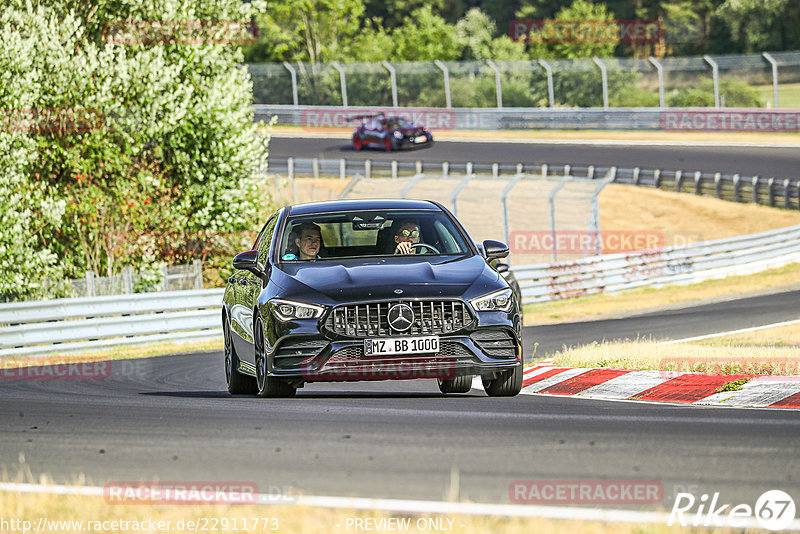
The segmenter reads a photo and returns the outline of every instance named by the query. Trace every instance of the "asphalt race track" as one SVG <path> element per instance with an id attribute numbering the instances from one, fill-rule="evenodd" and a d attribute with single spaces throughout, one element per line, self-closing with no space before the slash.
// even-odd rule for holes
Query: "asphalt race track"
<path id="1" fill-rule="evenodd" d="M 274 136 L 270 142 L 270 156 L 280 158 L 293 157 L 306 158 L 394 160 L 443 162 L 441 161 L 487 163 L 497 162 L 510 163 L 536 163 L 630 167 L 634 167 L 716 172 L 754 176 L 789 178 L 800 178 L 799 151 L 798 147 L 788 148 L 701 146 L 609 146 L 563 144 L 465 142 L 436 141 L 432 147 L 418 150 L 385 152 L 377 150 L 354 151 L 348 139 L 302 138 Z"/>
<path id="2" fill-rule="evenodd" d="M 796 497 L 800 491 L 800 416 L 797 411 L 725 409 L 524 395 L 509 399 L 490 398 L 475 388 L 468 395 L 440 396 L 433 381 L 308 385 L 295 399 L 273 400 L 230 396 L 225 392 L 222 353 L 209 353 L 113 363 L 111 376 L 103 380 L 0 380 L 0 462 L 14 478 L 21 453 L 32 475 L 48 474 L 58 482 L 69 482 L 84 473 L 89 484 L 102 485 L 110 481 L 253 481 L 264 494 L 288 487 L 311 494 L 443 500 L 454 495 L 452 472 L 458 472 L 458 498 L 484 502 L 509 502 L 508 485 L 517 480 L 644 480 L 661 482 L 664 491 L 663 506 L 669 510 L 676 491 L 720 493 L 720 503 L 751 503 L 767 489 L 781 489 Z M 675 338 L 796 318 L 800 315 L 800 292 L 794 292 L 615 320 L 526 328 L 526 346 L 539 342 L 541 355 L 563 344 L 641 335 Z"/>

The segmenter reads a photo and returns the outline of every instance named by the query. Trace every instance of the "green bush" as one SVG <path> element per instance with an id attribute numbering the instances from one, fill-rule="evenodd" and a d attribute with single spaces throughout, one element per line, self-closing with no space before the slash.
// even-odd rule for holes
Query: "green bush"
<path id="1" fill-rule="evenodd" d="M 719 87 L 721 104 L 725 107 L 733 107 L 756 108 L 763 107 L 758 90 L 741 81 L 735 80 L 720 80 Z M 699 87 L 689 87 L 675 92 L 667 98 L 668 107 L 714 107 L 715 103 L 714 97 L 713 80 L 704 80 Z"/>

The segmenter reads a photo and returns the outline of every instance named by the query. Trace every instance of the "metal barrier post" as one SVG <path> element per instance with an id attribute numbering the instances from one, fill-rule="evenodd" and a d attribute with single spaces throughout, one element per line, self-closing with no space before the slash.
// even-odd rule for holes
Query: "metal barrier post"
<path id="1" fill-rule="evenodd" d="M 718 64 L 708 55 L 704 55 L 703 57 L 706 62 L 711 66 L 712 70 L 715 104 L 715 109 L 720 107 L 719 80 Z"/>
<path id="2" fill-rule="evenodd" d="M 347 108 L 348 103 L 345 71 L 338 62 L 332 60 L 331 64 L 339 73 L 341 91 L 342 101 L 342 106 Z"/>
<path id="3" fill-rule="evenodd" d="M 659 88 L 659 107 L 663 109 L 665 105 L 664 80 L 663 67 L 652 55 L 649 59 L 650 63 L 654 65 L 657 71 L 658 80 Z"/>
<path id="4" fill-rule="evenodd" d="M 502 95 L 501 79 L 499 67 L 497 66 L 495 62 L 490 59 L 486 60 L 486 61 L 490 68 L 494 71 L 495 77 L 496 98 L 498 110 L 503 108 Z"/>
<path id="5" fill-rule="evenodd" d="M 524 176 L 524 174 L 516 174 L 506 186 L 501 193 L 502 218 L 504 238 L 505 243 L 509 244 L 510 227 L 507 204 L 507 197 L 510 192 Z"/>
<path id="6" fill-rule="evenodd" d="M 299 104 L 298 94 L 297 79 L 297 74 L 296 70 L 292 65 L 285 61 L 284 60 L 283 65 L 290 73 L 291 77 L 292 90 L 293 98 L 293 104 L 296 108 Z"/>
<path id="7" fill-rule="evenodd" d="M 741 179 L 739 174 L 734 174 L 733 178 L 734 192 L 734 201 L 736 202 L 740 202 L 740 183 Z"/>
<path id="8" fill-rule="evenodd" d="M 555 196 L 571 178 L 568 176 L 564 176 L 557 185 L 550 193 L 548 197 L 550 216 L 551 235 L 552 243 L 552 262 L 557 264 L 557 238 L 556 231 L 555 208 Z"/>
<path id="9" fill-rule="evenodd" d="M 721 198 L 721 175 L 718 171 L 714 176 L 715 186 L 715 193 L 717 198 Z"/>
<path id="10" fill-rule="evenodd" d="M 683 171 L 679 170 L 676 173 L 676 178 L 675 176 L 676 184 L 676 192 L 681 192 L 682 181 L 683 175 L 682 177 L 682 172 Z"/>
<path id="11" fill-rule="evenodd" d="M 371 176 L 371 161 L 369 160 L 365 160 L 364 164 L 365 170 L 365 178 L 370 180 Z"/>
<path id="12" fill-rule="evenodd" d="M 382 65 L 388 70 L 390 74 L 392 94 L 392 99 L 393 107 L 398 107 L 397 83 L 396 78 L 396 71 L 392 65 L 387 61 L 382 61 Z"/>
<path id="13" fill-rule="evenodd" d="M 594 251 L 595 255 L 602 254 L 602 238 L 600 226 L 599 209 L 599 195 L 606 186 L 614 181 L 616 177 L 616 167 L 611 167 L 603 179 L 594 190 L 591 197 L 591 207 L 590 226 L 589 231 L 592 238 L 591 242 L 594 246 Z M 587 256 L 590 251 L 587 247 Z"/>
<path id="14" fill-rule="evenodd" d="M 435 65 L 441 69 L 443 73 L 444 85 L 446 108 L 450 109 L 452 107 L 451 102 L 451 98 L 449 78 L 449 71 L 446 65 L 440 60 L 434 60 Z"/>
<path id="15" fill-rule="evenodd" d="M 695 194 L 700 196 L 701 192 L 701 181 L 702 175 L 701 171 L 696 171 L 694 176 L 695 184 Z"/>
<path id="16" fill-rule="evenodd" d="M 313 158 L 312 161 L 312 173 L 314 178 L 317 179 L 319 178 L 319 162 L 318 158 Z"/>
<path id="17" fill-rule="evenodd" d="M 539 59 L 538 62 L 545 70 L 547 79 L 548 90 L 549 108 L 555 108 L 554 96 L 554 92 L 553 75 L 551 66 L 543 59 Z"/>
<path id="18" fill-rule="evenodd" d="M 466 173 L 464 178 L 459 184 L 453 191 L 450 199 L 451 203 L 451 207 L 454 215 L 457 216 L 458 211 L 457 208 L 457 197 L 461 192 L 468 184 L 474 176 L 472 172 L 472 163 L 468 162 L 466 168 Z"/>
<path id="19" fill-rule="evenodd" d="M 603 101 L 603 109 L 609 109 L 608 90 L 608 86 L 607 69 L 605 64 L 597 57 L 593 57 L 592 59 L 595 64 L 600 68 L 601 74 L 602 87 Z"/>
<path id="20" fill-rule="evenodd" d="M 771 65 L 772 71 L 773 84 L 774 100 L 773 108 L 777 109 L 779 106 L 778 76 L 778 65 L 772 55 L 767 52 L 763 52 L 762 55 Z"/>
<path id="21" fill-rule="evenodd" d="M 758 204 L 759 199 L 758 195 L 759 191 L 758 192 L 759 186 L 759 177 L 755 175 L 752 179 L 753 197 L 752 201 L 754 202 L 752 203 Z"/>
<path id="22" fill-rule="evenodd" d="M 346 160 L 344 159 L 340 159 L 340 180 L 344 180 L 346 175 Z"/>
<path id="23" fill-rule="evenodd" d="M 395 159 L 391 163 L 391 176 L 394 181 L 398 178 L 398 163 Z"/>

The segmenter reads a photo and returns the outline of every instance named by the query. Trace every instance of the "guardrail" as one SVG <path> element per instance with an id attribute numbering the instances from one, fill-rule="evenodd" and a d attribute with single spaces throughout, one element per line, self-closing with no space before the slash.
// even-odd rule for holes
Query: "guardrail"
<path id="1" fill-rule="evenodd" d="M 94 349 L 112 346 L 177 341 L 221 340 L 220 308 L 223 289 L 200 290 L 0 304 L 0 357 L 33 355 Z M 715 240 L 682 247 L 595 256 L 569 262 L 520 266 L 510 268 L 519 282 L 525 304 L 604 292 L 612 292 L 640 287 L 690 283 L 737 274 L 747 274 L 800 261 L 800 225 L 751 235 Z"/>
<path id="2" fill-rule="evenodd" d="M 646 286 L 660 286 L 668 284 L 685 284 L 732 275 L 748 274 L 800 261 L 800 225 L 750 235 L 709 241 L 681 247 L 670 247 L 654 250 L 593 256 L 569 262 L 512 267 L 521 289 L 524 303 L 561 299 L 604 292 L 612 292 Z"/>
<path id="3" fill-rule="evenodd" d="M 557 108 L 420 108 L 301 106 L 256 104 L 252 106 L 255 120 L 267 122 L 276 116 L 278 125 L 303 127 L 313 131 L 327 127 L 346 128 L 354 126 L 349 118 L 357 114 L 376 113 L 398 115 L 431 128 L 435 135 L 444 131 L 461 130 L 640 130 L 695 131 L 800 132 L 800 111 L 763 109 L 733 108 Z"/>
<path id="4" fill-rule="evenodd" d="M 576 166 L 565 164 L 442 162 L 330 159 L 270 158 L 268 172 L 287 175 L 291 180 L 296 176 L 337 176 L 343 180 L 358 175 L 368 178 L 386 177 L 391 178 L 411 177 L 422 174 L 445 177 L 452 175 L 489 175 L 496 177 L 524 174 L 551 177 L 571 176 L 588 179 L 603 179 L 610 176 L 613 183 L 652 187 L 679 192 L 686 192 L 738 202 L 753 203 L 790 209 L 800 209 L 800 180 L 796 179 L 756 176 L 704 171 L 613 167 L 607 166 Z"/>
<path id="5" fill-rule="evenodd" d="M 93 349 L 111 346 L 177 341 L 200 341 L 210 339 L 222 339 L 220 312 L 223 289 L 211 289 L 66 299 L 0 304 L 0 356 L 20 356 Z"/>

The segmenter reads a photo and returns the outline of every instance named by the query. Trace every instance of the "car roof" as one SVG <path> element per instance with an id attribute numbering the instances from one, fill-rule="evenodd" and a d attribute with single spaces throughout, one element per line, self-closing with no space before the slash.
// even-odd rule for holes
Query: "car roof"
<path id="1" fill-rule="evenodd" d="M 316 202 L 291 206 L 289 216 L 297 216 L 336 212 L 384 210 L 417 210 L 440 211 L 440 209 L 434 202 L 423 200 L 391 199 L 354 199 L 350 200 L 340 200 Z"/>

